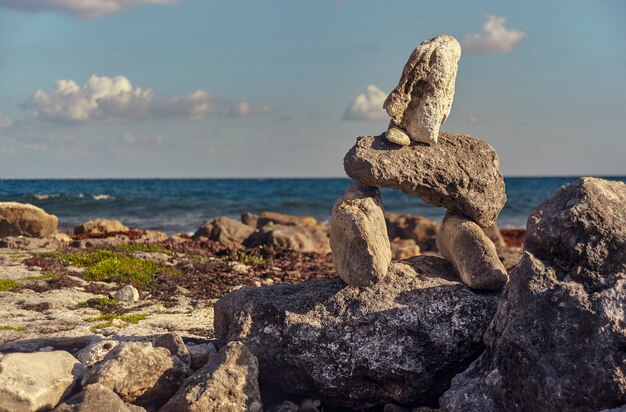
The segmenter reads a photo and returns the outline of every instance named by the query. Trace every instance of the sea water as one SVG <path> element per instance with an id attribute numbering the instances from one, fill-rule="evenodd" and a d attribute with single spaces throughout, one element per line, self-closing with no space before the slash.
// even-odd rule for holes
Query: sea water
<path id="1" fill-rule="evenodd" d="M 70 230 L 84 221 L 95 218 L 111 218 L 120 220 L 129 227 L 165 231 L 170 234 L 194 232 L 207 219 L 219 216 L 239 217 L 241 213 L 252 212 L 273 211 L 298 215 L 311 215 L 322 221 L 329 221 L 332 205 L 350 184 L 350 179 L 110 179 L 76 180 L 0 180 L 0 201 L 14 201 L 34 204 L 59 217 L 59 229 Z M 524 227 L 529 215 L 540 203 L 560 186 L 576 180 L 576 177 L 513 177 L 505 179 L 508 200 L 498 219 L 500 227 Z M 415 196 L 408 196 L 397 190 L 383 189 L 382 194 L 385 211 L 415 214 L 441 220 L 446 210 L 428 205 Z M 626 182 L 626 176 L 604 178 Z"/>

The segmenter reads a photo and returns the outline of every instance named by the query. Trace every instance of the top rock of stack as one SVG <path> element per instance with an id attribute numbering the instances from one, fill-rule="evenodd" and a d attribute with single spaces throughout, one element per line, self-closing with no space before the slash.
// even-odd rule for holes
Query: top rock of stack
<path id="1" fill-rule="evenodd" d="M 383 107 L 392 118 L 388 129 L 393 130 L 392 135 L 404 131 L 411 140 L 431 144 L 437 143 L 440 126 L 448 117 L 452 104 L 455 88 L 455 81 L 461 52 L 461 48 L 456 39 L 447 35 L 441 35 L 423 42 L 412 53 L 403 70 L 401 78 L 397 86 L 389 95 L 384 103 Z M 407 140 L 393 139 L 394 143 L 408 145 Z"/>

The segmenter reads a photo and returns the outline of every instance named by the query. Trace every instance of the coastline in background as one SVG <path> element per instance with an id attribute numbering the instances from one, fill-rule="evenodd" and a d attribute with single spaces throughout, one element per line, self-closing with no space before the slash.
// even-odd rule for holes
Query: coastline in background
<path id="1" fill-rule="evenodd" d="M 221 216 L 239 217 L 240 213 L 270 211 L 299 215 L 311 215 L 322 221 L 329 221 L 331 206 L 350 184 L 350 178 L 330 179 L 106 179 L 72 180 L 0 180 L 0 201 L 12 201 L 34 204 L 59 217 L 60 230 L 71 230 L 77 225 L 92 218 L 111 218 L 120 220 L 129 227 L 164 231 L 170 234 L 194 232 L 206 219 Z M 574 181 L 578 177 L 513 177 L 505 179 L 508 201 L 498 220 L 500 227 L 525 227 L 528 216 L 542 201 L 562 185 Z M 396 213 L 422 215 L 439 221 L 443 216 L 446 210 L 428 205 L 415 196 L 407 196 L 398 191 L 383 189 L 384 210 Z M 626 182 L 626 176 L 603 177 Z"/>

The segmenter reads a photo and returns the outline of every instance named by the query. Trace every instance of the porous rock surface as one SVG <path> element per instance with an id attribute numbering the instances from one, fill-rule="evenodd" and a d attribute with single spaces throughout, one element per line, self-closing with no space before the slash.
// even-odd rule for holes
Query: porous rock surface
<path id="1" fill-rule="evenodd" d="M 379 189 L 355 183 L 346 192 L 335 204 L 332 211 L 332 221 L 330 233 L 330 242 L 334 267 L 341 278 L 348 284 L 361 287 L 370 286 L 382 280 L 387 273 L 392 256 L 391 248 L 387 232 Z"/>
<path id="2" fill-rule="evenodd" d="M 124 232 L 129 231 L 129 228 L 122 223 L 121 221 L 112 219 L 94 219 L 85 222 L 78 226 L 74 227 L 74 234 L 93 234 L 91 235 L 104 234 L 118 232 Z"/>
<path id="3" fill-rule="evenodd" d="M 584 178 L 559 189 L 536 209 L 529 219 L 524 257 L 512 272 L 493 321 L 485 335 L 486 351 L 464 372 L 456 376 L 449 391 L 440 399 L 443 411 L 463 411 L 470 410 L 493 411 L 517 410 L 592 411 L 615 408 L 626 403 L 626 319 L 626 184 L 590 178 Z"/>
<path id="4" fill-rule="evenodd" d="M 176 394 L 158 411 L 163 412 L 213 412 L 230 411 L 261 412 L 262 406 L 258 382 L 258 362 L 255 356 L 240 342 L 231 342 L 226 345 L 204 366 L 187 379 Z"/>
<path id="5" fill-rule="evenodd" d="M 499 168 L 499 159 L 494 149 L 485 142 L 469 136 L 440 132 L 438 144 L 433 146 L 418 144 L 400 147 L 387 141 L 383 135 L 359 137 L 356 143 L 344 157 L 344 168 L 348 176 L 364 184 L 376 187 L 386 187 L 401 190 L 410 195 L 416 195 L 432 205 L 443 207 L 453 212 L 466 215 L 482 227 L 487 227 L 495 221 L 506 200 L 503 177 Z"/>
<path id="6" fill-rule="evenodd" d="M 217 241 L 229 247 L 238 247 L 256 231 L 251 227 L 235 219 L 227 217 L 220 217 L 218 218 L 206 221 L 195 233 L 193 236 L 196 239 L 202 237 L 206 237 L 212 240 Z"/>
<path id="7" fill-rule="evenodd" d="M 460 45 L 453 37 L 446 35 L 441 35 L 423 42 L 414 50 L 404 67 L 401 78 L 397 86 L 388 96 L 384 103 L 383 107 L 392 118 L 390 128 L 396 126 L 404 130 L 411 140 L 431 144 L 437 144 L 440 126 L 448 117 L 452 105 L 455 88 L 455 82 L 461 51 Z"/>
<path id="8" fill-rule="evenodd" d="M 596 178 L 584 177 L 572 184 L 561 187 L 532 213 L 528 220 L 525 244 L 525 249 L 540 259 L 549 261 L 577 281 L 589 288 L 603 288 L 615 281 L 614 277 L 607 274 L 623 274 L 626 270 L 626 184 L 618 181 L 610 181 Z"/>
<path id="9" fill-rule="evenodd" d="M 417 404 L 435 404 L 455 374 L 463 370 L 483 349 L 482 336 L 492 317 L 497 304 L 497 295 L 474 293 L 454 277 L 452 267 L 442 258 L 420 256 L 398 263 L 392 263 L 389 273 L 381 282 L 364 289 L 348 286 L 338 278 L 305 282 L 295 285 L 279 285 L 253 289 L 245 287 L 225 296 L 215 304 L 215 332 L 220 346 L 234 340 L 242 340 L 260 361 L 260 377 L 287 392 L 321 399 L 325 405 L 365 409 L 391 402 L 408 405 Z"/>
<path id="10" fill-rule="evenodd" d="M 63 351 L 55 351 L 51 352 L 21 353 L 11 353 L 4 355 L 0 355 L 0 411 L 4 412 L 25 411 L 36 411 L 50 409 L 57 405 L 62 398 L 71 391 L 76 381 L 80 379 L 84 372 L 84 368 L 77 359 L 67 352 Z"/>
<path id="11" fill-rule="evenodd" d="M 123 342 L 116 346 L 106 355 L 102 361 L 87 371 L 82 380 L 83 385 L 98 383 L 112 390 L 125 401 L 141 405 L 162 403 L 174 394 L 184 379 L 189 375 L 190 371 L 178 357 L 172 356 L 168 349 L 160 347 L 155 347 L 149 342 Z"/>
<path id="12" fill-rule="evenodd" d="M 473 289 L 482 289 L 497 290 L 502 288 L 506 283 L 508 278 L 506 270 L 499 258 L 494 244 L 477 224 L 465 217 L 448 213 L 445 217 L 437 238 L 438 251 L 453 265 L 466 285 Z"/>
<path id="13" fill-rule="evenodd" d="M 53 234 L 57 231 L 58 219 L 56 216 L 48 214 L 42 209 L 33 205 L 14 202 L 0 202 L 0 238 L 12 236 L 21 236 L 39 238 L 43 238 Z"/>

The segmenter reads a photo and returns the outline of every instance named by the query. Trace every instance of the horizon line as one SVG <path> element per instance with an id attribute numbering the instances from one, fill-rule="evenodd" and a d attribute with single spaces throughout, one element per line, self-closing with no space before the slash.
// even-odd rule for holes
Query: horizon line
<path id="1" fill-rule="evenodd" d="M 268 177 L 8 177 L 6 178 L 0 177 L 0 182 L 4 181 L 23 180 L 332 180 L 343 179 L 350 180 L 351 178 L 347 176 L 327 176 L 323 177 L 309 176 L 282 177 L 278 176 L 270 176 Z M 574 178 L 589 177 L 612 178 L 626 178 L 626 174 L 565 174 L 535 175 L 513 174 L 502 176 L 505 178 Z"/>

